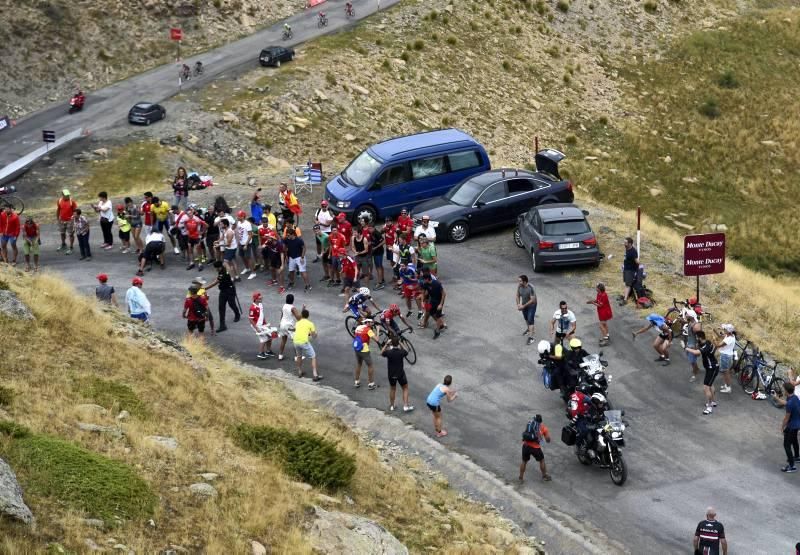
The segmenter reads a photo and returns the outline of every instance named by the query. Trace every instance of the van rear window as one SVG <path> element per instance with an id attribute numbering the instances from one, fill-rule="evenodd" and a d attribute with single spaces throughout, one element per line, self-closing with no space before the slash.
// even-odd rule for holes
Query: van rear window
<path id="1" fill-rule="evenodd" d="M 436 157 L 428 158 L 410 161 L 410 163 L 413 179 L 419 179 L 439 175 L 446 172 L 446 168 L 444 156 L 438 156 Z"/>
<path id="2" fill-rule="evenodd" d="M 477 151 L 471 150 L 469 151 L 459 152 L 448 155 L 451 171 L 455 172 L 462 170 L 478 167 L 482 164 Z"/>

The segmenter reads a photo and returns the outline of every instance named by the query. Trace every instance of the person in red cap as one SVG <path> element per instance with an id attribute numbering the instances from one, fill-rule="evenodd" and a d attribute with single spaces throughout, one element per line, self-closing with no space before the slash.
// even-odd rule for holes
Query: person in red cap
<path id="1" fill-rule="evenodd" d="M 145 294 L 142 290 L 143 284 L 143 279 L 137 276 L 132 279 L 132 286 L 126 291 L 126 304 L 127 310 L 130 316 L 135 319 L 140 320 L 145 323 L 149 321 L 151 317 L 151 305 Z"/>
<path id="2" fill-rule="evenodd" d="M 102 273 L 96 276 L 99 283 L 96 288 L 96 297 L 98 301 L 109 304 L 113 306 L 118 306 L 114 287 L 108 284 L 108 274 Z"/>
<path id="3" fill-rule="evenodd" d="M 346 244 L 350 246 L 352 238 L 352 225 L 347 219 L 346 214 L 340 213 L 336 216 L 337 226 L 338 230 L 344 237 Z"/>
<path id="4" fill-rule="evenodd" d="M 199 286 L 193 283 L 189 290 L 189 296 L 185 298 L 182 316 L 187 320 L 188 335 L 202 336 L 205 331 L 205 324 L 208 319 L 208 305 L 207 296 L 199 294 Z"/>
<path id="5" fill-rule="evenodd" d="M 272 341 L 275 336 L 277 336 L 276 329 L 267 322 L 264 308 L 262 302 L 263 297 L 261 293 L 257 291 L 252 294 L 252 303 L 249 310 L 249 320 L 251 327 L 258 337 L 260 345 L 259 353 L 255 356 L 260 359 L 265 359 L 277 356 L 271 349 Z"/>

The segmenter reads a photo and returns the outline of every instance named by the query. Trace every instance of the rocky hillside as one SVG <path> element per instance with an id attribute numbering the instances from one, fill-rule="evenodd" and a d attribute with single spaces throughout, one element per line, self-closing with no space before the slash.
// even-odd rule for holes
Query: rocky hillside
<path id="1" fill-rule="evenodd" d="M 3 77 L 0 81 L 0 116 L 19 117 L 46 104 L 65 100 L 77 85 L 86 90 L 92 90 L 175 59 L 176 46 L 169 38 L 169 27 L 180 27 L 184 30 L 183 54 L 187 55 L 252 33 L 255 29 L 302 10 L 305 5 L 304 0 L 273 0 L 268 2 L 248 0 L 0 0 L 0 55 Z"/>

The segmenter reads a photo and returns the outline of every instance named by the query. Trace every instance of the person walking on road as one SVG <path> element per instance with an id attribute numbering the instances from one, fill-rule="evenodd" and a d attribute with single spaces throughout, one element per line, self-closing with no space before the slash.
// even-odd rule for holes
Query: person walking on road
<path id="1" fill-rule="evenodd" d="M 281 310 L 281 319 L 279 324 L 278 333 L 281 339 L 278 357 L 278 360 L 283 360 L 285 347 L 289 338 L 293 338 L 294 333 L 296 330 L 296 323 L 301 317 L 301 313 L 294 305 L 294 294 L 287 294 L 285 298 L 285 302 Z"/>
<path id="2" fill-rule="evenodd" d="M 151 305 L 145 294 L 142 290 L 143 284 L 143 279 L 137 276 L 132 279 L 132 286 L 126 291 L 126 305 L 128 313 L 131 317 L 146 323 L 151 319 Z"/>
<path id="3" fill-rule="evenodd" d="M 516 293 L 516 300 L 517 310 L 521 312 L 526 325 L 526 327 L 522 335 L 527 337 L 527 345 L 533 344 L 534 340 L 535 316 L 537 305 L 537 298 L 533 287 L 529 280 L 527 275 L 520 275 L 518 279 L 518 285 Z"/>
<path id="4" fill-rule="evenodd" d="M 576 319 L 575 315 L 568 307 L 567 302 L 562 300 L 559 304 L 559 309 L 554 314 L 550 324 L 550 333 L 556 343 L 561 344 L 565 338 L 570 339 L 574 334 L 576 330 Z"/>
<path id="5" fill-rule="evenodd" d="M 724 531 L 724 526 L 716 520 L 716 510 L 712 507 L 706 508 L 706 519 L 698 523 L 693 540 L 694 553 L 697 555 L 720 555 L 720 545 L 722 548 L 722 555 L 727 555 L 728 551 L 728 546 Z"/>
<path id="6" fill-rule="evenodd" d="M 599 345 L 601 347 L 608 345 L 610 341 L 608 326 L 608 322 L 613 316 L 611 307 L 604 283 L 598 283 L 596 287 L 596 299 L 587 301 L 587 304 L 593 304 L 597 307 L 598 322 L 601 334 Z"/>
<path id="7" fill-rule="evenodd" d="M 520 465 L 519 478 L 519 482 L 523 482 L 527 464 L 531 457 L 538 462 L 543 481 L 550 481 L 551 477 L 547 472 L 544 456 L 541 446 L 542 439 L 548 443 L 551 441 L 548 428 L 544 425 L 540 414 L 536 414 L 534 418 L 529 421 L 522 435 L 522 461 Z"/>
<path id="8" fill-rule="evenodd" d="M 90 224 L 88 219 L 82 214 L 82 210 L 79 208 L 74 211 L 73 218 L 73 225 L 78 241 L 80 253 L 80 260 L 90 260 L 92 259 L 90 244 Z"/>
<path id="9" fill-rule="evenodd" d="M 389 410 L 394 412 L 395 408 L 396 387 L 399 382 L 402 389 L 403 407 L 403 412 L 409 412 L 414 410 L 414 406 L 409 404 L 409 396 L 408 383 L 404 368 L 404 358 L 408 353 L 399 343 L 399 338 L 393 334 L 391 340 L 386 342 L 382 348 L 381 355 L 387 359 L 388 378 L 390 386 L 389 397 L 390 404 Z"/>
<path id="10" fill-rule="evenodd" d="M 371 340 L 379 345 L 377 337 L 372 328 L 373 322 L 371 319 L 365 319 L 362 324 L 356 327 L 353 342 L 353 348 L 355 352 L 356 360 L 356 364 L 354 374 L 354 387 L 360 387 L 360 379 L 362 367 L 362 363 L 367 365 L 368 377 L 368 389 L 373 390 L 377 388 L 377 384 L 374 381 L 374 368 L 369 345 Z"/>
<path id="11" fill-rule="evenodd" d="M 208 304 L 207 299 L 203 296 L 199 295 L 199 287 L 193 284 L 189 289 L 189 295 L 184 301 L 182 317 L 187 320 L 188 335 L 193 335 L 202 337 L 205 331 L 205 324 L 208 318 Z"/>
<path id="12" fill-rule="evenodd" d="M 114 307 L 118 307 L 115 290 L 113 286 L 108 285 L 108 274 L 102 273 L 96 276 L 99 283 L 96 287 L 95 293 L 98 301 L 109 304 Z"/>
<path id="13" fill-rule="evenodd" d="M 107 250 L 113 249 L 113 239 L 112 228 L 114 220 L 113 207 L 111 200 L 110 202 L 107 192 L 103 191 L 98 194 L 98 202 L 92 206 L 95 211 L 99 215 L 101 228 L 103 236 L 103 243 L 100 247 Z"/>
<path id="14" fill-rule="evenodd" d="M 296 273 L 299 273 L 305 285 L 304 291 L 308 291 L 312 288 L 307 274 L 306 255 L 306 249 L 304 240 L 298 236 L 296 229 L 293 227 L 288 230 L 288 235 L 284 242 L 286 249 L 285 248 L 286 265 L 288 269 L 288 288 L 291 289 L 294 287 Z"/>
<path id="15" fill-rule="evenodd" d="M 637 249 L 634 246 L 634 240 L 630 237 L 626 237 L 624 242 L 625 250 L 623 265 L 623 280 L 625 287 L 621 303 L 621 305 L 625 305 L 630 297 L 633 292 L 633 285 L 635 281 L 639 267 L 639 257 Z"/>
<path id="16" fill-rule="evenodd" d="M 219 289 L 218 309 L 219 313 L 219 325 L 216 331 L 217 333 L 225 331 L 228 329 L 226 325 L 226 309 L 229 305 L 234 314 L 234 322 L 238 322 L 241 317 L 241 310 L 239 306 L 237 294 L 233 276 L 228 271 L 223 262 L 217 260 L 212 264 L 217 271 L 217 277 L 212 283 L 208 285 L 207 290 L 217 285 Z"/>
<path id="17" fill-rule="evenodd" d="M 800 447 L 798 444 L 798 433 L 800 430 L 800 399 L 795 394 L 795 385 L 787 381 L 784 385 L 784 390 L 786 394 L 786 412 L 782 424 L 782 431 L 784 436 L 784 440 L 783 444 L 787 458 L 787 465 L 780 470 L 786 473 L 792 473 L 797 472 L 796 463 L 800 461 Z"/>
<path id="18" fill-rule="evenodd" d="M 276 356 L 271 349 L 274 330 L 267 321 L 265 310 L 262 301 L 262 294 L 257 291 L 252 294 L 252 302 L 249 311 L 249 322 L 253 330 L 259 339 L 260 347 L 258 354 L 256 355 L 258 359 L 265 359 Z"/>
<path id="19" fill-rule="evenodd" d="M 442 437 L 446 436 L 448 432 L 442 427 L 442 411 L 441 402 L 444 397 L 449 402 L 455 401 L 458 395 L 456 391 L 451 387 L 452 383 L 452 375 L 446 375 L 442 383 L 435 386 L 427 398 L 426 403 L 432 414 L 435 433 L 436 437 Z"/>
<path id="20" fill-rule="evenodd" d="M 317 336 L 316 327 L 309 319 L 309 311 L 303 308 L 295 325 L 293 341 L 295 349 L 295 358 L 298 376 L 304 378 L 303 365 L 303 359 L 310 359 L 312 367 L 312 381 L 317 382 L 324 378 L 318 374 L 317 359 L 315 351 L 311 344 L 310 339 Z"/>
<path id="21" fill-rule="evenodd" d="M 34 271 L 38 273 L 39 269 L 40 243 L 41 242 L 39 225 L 34 220 L 32 216 L 27 216 L 25 223 L 22 228 L 23 242 L 23 253 L 26 264 L 26 272 Z M 35 265 L 31 266 L 31 256 Z"/>
<path id="22" fill-rule="evenodd" d="M 16 266 L 18 254 L 17 240 L 21 230 L 19 217 L 10 205 L 5 207 L 4 216 L 4 227 L 0 236 L 0 249 L 2 247 L 3 259 L 12 266 Z M 11 245 L 12 259 L 9 255 L 8 248 L 9 243 Z"/>
<path id="23" fill-rule="evenodd" d="M 71 197 L 69 189 L 63 189 L 61 198 L 57 201 L 57 219 L 61 241 L 61 245 L 56 252 L 63 252 L 67 255 L 71 254 L 74 246 L 75 232 L 73 217 L 78 205 Z M 67 234 L 69 237 L 69 246 L 68 248 L 66 242 Z"/>
<path id="24" fill-rule="evenodd" d="M 703 414 L 708 415 L 712 413 L 717 404 L 715 397 L 714 381 L 719 373 L 719 364 L 716 358 L 716 346 L 706 338 L 705 332 L 701 331 L 696 334 L 698 342 L 698 348 L 694 349 L 687 346 L 685 350 L 691 353 L 702 357 L 702 363 L 705 370 L 705 376 L 703 381 L 706 404 Z"/>
<path id="25" fill-rule="evenodd" d="M 640 329 L 632 332 L 632 340 L 635 341 L 636 337 L 652 328 L 656 329 L 658 334 L 653 343 L 653 347 L 660 356 L 654 361 L 662 363 L 662 367 L 670 364 L 669 349 L 672 337 L 671 322 L 660 315 L 656 313 L 651 313 L 646 318 L 648 324 Z M 687 347 L 685 352 L 690 353 L 693 352 Z"/>
<path id="26" fill-rule="evenodd" d="M 427 326 L 428 317 L 432 317 L 435 323 L 433 339 L 435 340 L 440 337 L 442 330 L 447 328 L 444 318 L 443 312 L 446 298 L 446 292 L 439 280 L 434 278 L 430 272 L 424 272 L 423 275 L 421 288 L 424 293 L 424 299 L 426 307 L 426 312 L 425 317 L 419 326 L 423 328 Z"/>

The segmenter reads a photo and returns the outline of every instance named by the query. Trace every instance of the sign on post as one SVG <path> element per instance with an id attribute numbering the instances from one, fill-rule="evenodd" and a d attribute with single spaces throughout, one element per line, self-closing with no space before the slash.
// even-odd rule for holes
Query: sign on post
<path id="1" fill-rule="evenodd" d="M 182 39 L 182 29 L 180 28 L 171 28 L 170 31 L 170 39 L 174 41 L 181 41 Z"/>
<path id="2" fill-rule="evenodd" d="M 56 138 L 55 137 L 55 132 L 50 130 L 43 130 L 42 133 L 43 138 L 43 142 L 47 143 L 51 143 L 55 142 Z"/>
<path id="3" fill-rule="evenodd" d="M 712 233 L 710 234 L 691 235 L 684 238 L 684 276 L 697 276 L 724 273 L 725 269 L 725 233 Z"/>

